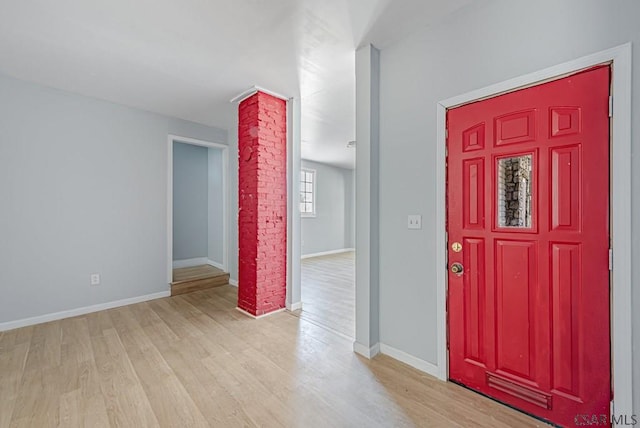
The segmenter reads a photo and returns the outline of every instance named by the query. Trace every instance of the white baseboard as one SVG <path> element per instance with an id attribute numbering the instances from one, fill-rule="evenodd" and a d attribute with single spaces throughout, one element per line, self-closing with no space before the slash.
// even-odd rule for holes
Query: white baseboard
<path id="1" fill-rule="evenodd" d="M 172 265 L 174 269 L 181 268 L 203 265 L 204 265 L 208 264 L 209 260 L 205 257 L 199 257 L 201 258 L 196 258 L 180 260 L 174 260 Z"/>
<path id="2" fill-rule="evenodd" d="M 409 365 L 423 372 L 440 379 L 440 371 L 437 365 L 418 358 L 405 352 L 384 344 L 380 344 L 380 352 L 383 354 Z"/>
<path id="3" fill-rule="evenodd" d="M 287 304 L 287 310 L 292 312 L 297 310 L 301 310 L 302 308 L 302 303 L 300 300 L 299 302 L 291 303 L 292 304 Z"/>
<path id="4" fill-rule="evenodd" d="M 114 308 L 143 302 L 171 296 L 171 291 L 161 292 L 125 299 L 68 310 L 14 321 L 0 323 L 0 331 L 5 331 L 14 329 L 43 323 L 87 314 Z"/>
<path id="5" fill-rule="evenodd" d="M 301 259 L 305 259 L 310 258 L 324 256 L 328 255 L 337 254 L 348 252 L 355 251 L 355 248 L 346 248 L 342 249 L 334 250 L 322 252 L 303 255 L 302 254 Z"/>
<path id="6" fill-rule="evenodd" d="M 236 306 L 236 310 L 249 317 L 258 320 L 256 319 L 261 319 L 265 317 L 280 313 L 286 310 L 286 308 L 282 308 L 262 315 L 256 316 Z"/>
<path id="7" fill-rule="evenodd" d="M 238 280 L 236 279 L 230 278 L 228 282 L 229 282 L 229 284 L 233 286 L 238 287 Z"/>
<path id="8" fill-rule="evenodd" d="M 214 261 L 210 259 L 207 259 L 207 264 L 211 266 L 215 267 L 221 270 L 225 271 L 225 270 L 224 266 L 220 263 Z"/>
<path id="9" fill-rule="evenodd" d="M 377 343 L 369 348 L 355 341 L 353 345 L 354 352 L 358 353 L 368 359 L 375 357 L 380 351 L 380 345 L 381 344 Z"/>

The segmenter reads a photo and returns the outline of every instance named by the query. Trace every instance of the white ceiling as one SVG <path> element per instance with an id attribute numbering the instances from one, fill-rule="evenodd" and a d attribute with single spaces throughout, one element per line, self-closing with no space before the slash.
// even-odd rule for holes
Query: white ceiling
<path id="1" fill-rule="evenodd" d="M 102 0 L 0 0 L 0 73 L 85 95 L 214 126 L 226 127 L 233 110 L 228 101 L 254 84 L 287 96 L 302 96 L 302 158 L 353 168 L 355 161 L 355 151 L 346 147 L 348 141 L 355 139 L 355 77 L 354 48 L 368 42 L 383 47 L 467 4 L 473 0 Z"/>

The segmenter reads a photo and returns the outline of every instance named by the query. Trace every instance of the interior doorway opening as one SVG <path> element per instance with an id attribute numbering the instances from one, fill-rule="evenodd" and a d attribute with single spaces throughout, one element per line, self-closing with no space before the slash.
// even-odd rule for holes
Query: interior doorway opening
<path id="1" fill-rule="evenodd" d="M 183 137 L 169 136 L 168 147 L 168 202 L 167 213 L 168 221 L 167 280 L 170 285 L 172 295 L 180 294 L 228 284 L 229 280 L 228 265 L 228 171 L 228 149 L 226 145 Z"/>
<path id="2" fill-rule="evenodd" d="M 300 180 L 301 248 L 301 291 L 302 309 L 299 314 L 302 318 L 338 333 L 350 339 L 355 338 L 355 170 L 302 159 L 301 163 Z"/>

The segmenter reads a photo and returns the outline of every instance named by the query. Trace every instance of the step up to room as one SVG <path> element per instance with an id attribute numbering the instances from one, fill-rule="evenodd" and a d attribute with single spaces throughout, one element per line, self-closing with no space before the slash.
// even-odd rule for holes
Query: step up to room
<path id="1" fill-rule="evenodd" d="M 173 269 L 173 281 L 171 284 L 171 295 L 173 296 L 216 287 L 227 285 L 229 281 L 229 274 L 215 267 L 208 265 L 197 266 Z"/>

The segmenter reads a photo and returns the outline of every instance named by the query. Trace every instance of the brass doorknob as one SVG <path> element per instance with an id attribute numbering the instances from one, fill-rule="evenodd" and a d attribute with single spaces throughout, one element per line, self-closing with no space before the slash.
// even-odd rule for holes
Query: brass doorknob
<path id="1" fill-rule="evenodd" d="M 451 272 L 457 275 L 461 275 L 463 273 L 464 269 L 462 264 L 460 263 L 453 263 L 450 268 Z"/>

